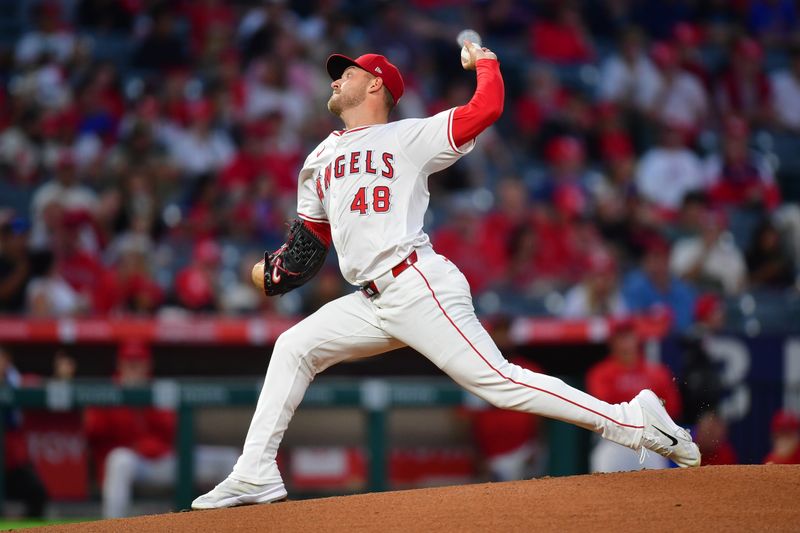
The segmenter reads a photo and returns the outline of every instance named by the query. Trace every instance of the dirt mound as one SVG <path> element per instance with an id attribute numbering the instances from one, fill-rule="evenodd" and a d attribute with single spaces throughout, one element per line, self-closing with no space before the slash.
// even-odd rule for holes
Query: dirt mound
<path id="1" fill-rule="evenodd" d="M 126 532 L 269 531 L 292 532 L 324 531 L 337 532 L 368 531 L 397 532 L 613 530 L 617 532 L 650 530 L 661 531 L 708 530 L 721 531 L 796 531 L 800 522 L 800 466 L 728 466 L 691 469 L 591 475 L 357 495 L 210 511 L 168 514 L 43 528 L 48 532 Z"/>

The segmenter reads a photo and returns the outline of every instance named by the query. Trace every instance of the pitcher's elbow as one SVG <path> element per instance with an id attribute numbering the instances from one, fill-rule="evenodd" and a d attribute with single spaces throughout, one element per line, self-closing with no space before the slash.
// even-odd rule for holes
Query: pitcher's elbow
<path id="1" fill-rule="evenodd" d="M 499 104 L 492 107 L 490 113 L 492 123 L 496 122 L 501 117 L 504 110 L 504 103 L 500 102 Z"/>

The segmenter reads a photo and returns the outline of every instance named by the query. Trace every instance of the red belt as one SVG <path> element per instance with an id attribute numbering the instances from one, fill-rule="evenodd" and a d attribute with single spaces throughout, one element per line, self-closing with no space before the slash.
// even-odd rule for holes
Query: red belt
<path id="1" fill-rule="evenodd" d="M 409 256 L 391 269 L 392 275 L 396 278 L 409 267 L 417 262 L 418 258 L 416 251 L 413 251 Z M 368 299 L 378 295 L 380 293 L 374 281 L 371 281 L 361 287 L 361 290 Z"/>

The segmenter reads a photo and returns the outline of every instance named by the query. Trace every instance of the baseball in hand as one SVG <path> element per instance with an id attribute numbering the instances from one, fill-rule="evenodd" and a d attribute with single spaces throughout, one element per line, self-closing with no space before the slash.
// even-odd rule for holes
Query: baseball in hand
<path id="1" fill-rule="evenodd" d="M 264 289 L 264 276 L 265 262 L 262 258 L 262 260 L 255 264 L 252 269 L 251 274 L 251 278 L 254 285 L 258 288 L 263 291 Z"/>
<path id="2" fill-rule="evenodd" d="M 481 50 L 481 36 L 474 30 L 462 30 L 456 38 L 456 41 L 461 48 L 461 65 L 466 70 L 475 70 L 475 62 L 478 58 L 475 53 Z"/>
<path id="3" fill-rule="evenodd" d="M 463 49 L 465 46 L 467 40 L 478 47 L 481 47 L 482 41 L 480 35 L 475 31 L 470 29 L 466 29 L 461 31 L 458 35 L 456 39 L 459 46 Z"/>

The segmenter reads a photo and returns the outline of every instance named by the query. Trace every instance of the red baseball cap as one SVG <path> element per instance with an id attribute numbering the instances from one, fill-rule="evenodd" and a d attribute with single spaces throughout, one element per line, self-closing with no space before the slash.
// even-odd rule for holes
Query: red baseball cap
<path id="1" fill-rule="evenodd" d="M 610 335 L 615 336 L 627 333 L 636 334 L 638 333 L 636 321 L 631 317 L 621 317 L 611 322 Z"/>
<path id="2" fill-rule="evenodd" d="M 703 321 L 707 320 L 716 312 L 721 309 L 722 303 L 719 297 L 711 293 L 707 293 L 697 298 L 694 309 L 694 315 L 696 320 Z"/>
<path id="3" fill-rule="evenodd" d="M 396 66 L 389 62 L 387 58 L 382 55 L 376 54 L 366 54 L 354 59 L 348 57 L 340 54 L 333 54 L 327 59 L 326 66 L 327 71 L 333 80 L 338 80 L 349 66 L 356 66 L 382 79 L 385 86 L 394 99 L 395 105 L 404 93 L 404 83 L 399 70 Z"/>

